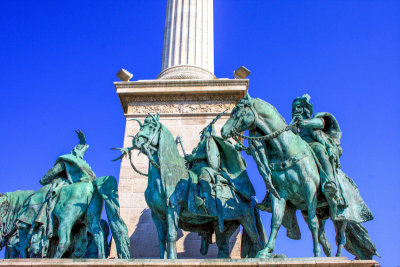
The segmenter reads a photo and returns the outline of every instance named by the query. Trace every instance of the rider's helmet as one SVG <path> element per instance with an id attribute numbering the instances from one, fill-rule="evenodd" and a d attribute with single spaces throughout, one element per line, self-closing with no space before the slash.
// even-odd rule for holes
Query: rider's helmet
<path id="1" fill-rule="evenodd" d="M 304 112 L 307 117 L 311 118 L 311 117 L 313 113 L 313 106 L 311 102 L 310 104 L 310 98 L 311 98 L 308 94 L 304 94 L 302 97 L 298 97 L 293 100 L 292 105 L 292 117 L 298 112 L 296 108 L 300 107 L 298 106 L 302 107 Z"/>

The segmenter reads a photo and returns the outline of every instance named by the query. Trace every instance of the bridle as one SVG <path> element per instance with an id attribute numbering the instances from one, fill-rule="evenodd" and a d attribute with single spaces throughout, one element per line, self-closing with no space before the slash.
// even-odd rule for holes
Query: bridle
<path id="1" fill-rule="evenodd" d="M 148 157 L 150 163 L 158 170 L 160 170 L 160 167 L 151 155 L 150 150 L 156 151 L 155 150 L 157 149 L 151 145 L 156 136 L 160 134 L 161 126 L 160 122 L 156 122 L 156 128 L 153 134 L 150 138 L 146 138 L 147 142 L 142 145 L 141 146 L 139 150 L 141 153 L 143 150 Z M 130 149 L 128 152 L 128 156 L 131 166 L 132 167 L 134 171 L 143 176 L 148 176 L 148 174 L 142 172 L 135 167 L 132 161 L 131 152 L 134 149 Z M 140 137 L 139 133 L 132 137 L 134 141 L 138 139 Z M 143 127 L 142 125 L 141 128 Z"/>
<path id="2" fill-rule="evenodd" d="M 262 136 L 253 137 L 251 136 L 246 136 L 242 134 L 239 133 L 237 129 L 238 129 L 243 121 L 244 117 L 246 116 L 248 111 L 246 107 L 250 109 L 250 110 L 253 114 L 254 118 L 254 120 L 252 124 L 249 129 L 249 131 L 257 129 L 256 128 L 257 113 L 254 109 L 253 105 L 251 104 L 246 104 L 244 110 L 240 112 L 239 116 L 240 116 L 238 120 L 235 123 L 232 130 L 233 136 L 233 138 L 237 141 L 234 137 L 238 137 L 249 140 L 262 140 L 267 141 L 273 139 L 277 137 L 284 132 L 291 130 L 297 127 L 297 123 L 287 125 L 285 128 L 275 131 L 273 133 Z"/>

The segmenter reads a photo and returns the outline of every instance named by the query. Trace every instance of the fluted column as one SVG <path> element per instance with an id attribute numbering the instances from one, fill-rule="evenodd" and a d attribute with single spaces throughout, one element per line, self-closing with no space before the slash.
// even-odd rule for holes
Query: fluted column
<path id="1" fill-rule="evenodd" d="M 167 0 L 167 5 L 162 60 L 162 65 L 161 72 L 157 79 L 214 79 L 214 49 L 213 26 L 213 0 Z"/>

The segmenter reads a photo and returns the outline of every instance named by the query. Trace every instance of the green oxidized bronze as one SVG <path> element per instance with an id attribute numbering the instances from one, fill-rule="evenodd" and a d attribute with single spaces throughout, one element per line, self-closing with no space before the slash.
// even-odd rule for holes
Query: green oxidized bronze
<path id="1" fill-rule="evenodd" d="M 293 103 L 293 121 L 288 126 L 283 118 L 272 105 L 260 99 L 253 99 L 248 95 L 236 105 L 232 112 L 230 118 L 222 128 L 221 133 L 224 138 L 233 137 L 241 137 L 249 140 L 249 148 L 239 142 L 235 147 L 239 150 L 244 150 L 253 157 L 257 164 L 258 169 L 265 182 L 267 194 L 262 204 L 257 205 L 260 209 L 272 212 L 271 233 L 266 247 L 258 253 L 257 257 L 270 257 L 274 249 L 277 233 L 281 224 L 287 228 L 287 235 L 293 239 L 300 239 L 300 231 L 297 223 L 296 210 L 300 209 L 312 233 L 314 256 L 320 256 L 319 242 L 322 246 L 326 255 L 331 256 L 332 252 L 325 235 L 324 226 L 326 219 L 331 218 L 334 223 L 337 234 L 336 239 L 338 247 L 336 255 L 341 256 L 343 247 L 359 259 L 370 259 L 377 254 L 376 249 L 362 223 L 373 219 L 372 213 L 364 202 L 354 181 L 341 170 L 339 159 L 342 153 L 340 146 L 341 130 L 336 120 L 330 113 L 317 113 L 312 118 L 312 105 L 309 101 L 309 96 L 297 97 Z M 249 136 L 239 134 L 245 131 L 249 131 Z"/>
<path id="2" fill-rule="evenodd" d="M 111 176 L 96 177 L 88 163 L 83 158 L 88 146 L 84 134 L 78 131 L 79 143 L 70 153 L 59 157 L 54 165 L 39 182 L 44 186 L 36 192 L 32 191 L 19 191 L 7 193 L 0 197 L 0 216 L 3 222 L 1 231 L 2 239 L 1 246 L 6 248 L 6 257 L 13 258 L 17 257 L 24 258 L 28 257 L 57 258 L 65 257 L 78 258 L 104 258 L 108 255 L 109 249 L 107 238 L 109 232 L 107 222 L 100 220 L 104 201 L 107 215 L 110 225 L 112 234 L 115 241 L 119 258 L 129 258 L 129 239 L 126 226 L 120 217 L 116 179 Z"/>
<path id="3" fill-rule="evenodd" d="M 149 165 L 148 174 L 144 174 L 138 171 L 131 161 L 132 168 L 142 174 L 148 176 L 148 184 L 145 194 L 146 201 L 151 210 L 153 220 L 157 228 L 159 238 L 160 258 L 167 258 L 167 242 L 169 246 L 168 258 L 176 258 L 176 244 L 178 228 L 188 231 L 199 233 L 202 237 L 201 254 L 207 253 L 208 244 L 211 240 L 211 236 L 215 231 L 218 249 L 218 257 L 223 258 L 229 257 L 229 240 L 240 224 L 244 227 L 242 242 L 242 257 L 254 257 L 258 251 L 264 247 L 266 239 L 265 233 L 254 200 L 254 189 L 248 178 L 244 160 L 231 143 L 215 136 L 213 125 L 217 118 L 201 132 L 201 140 L 191 155 L 186 155 L 187 165 L 193 169 L 188 170 L 184 159 L 179 153 L 175 140 L 170 132 L 159 120 L 159 115 L 149 114 L 143 124 L 137 120 L 140 125 L 140 130 L 133 139 L 132 147 L 121 149 L 124 155 L 128 154 L 129 160 L 132 149 L 138 149 L 149 157 Z"/>

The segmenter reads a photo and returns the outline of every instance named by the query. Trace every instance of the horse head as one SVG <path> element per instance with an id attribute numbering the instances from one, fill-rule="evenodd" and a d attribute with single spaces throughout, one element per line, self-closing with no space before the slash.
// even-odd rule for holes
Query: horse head
<path id="1" fill-rule="evenodd" d="M 159 121 L 159 115 L 158 113 L 154 115 L 149 113 L 148 117 L 146 117 L 142 125 L 139 120 L 140 126 L 139 132 L 136 135 L 133 140 L 133 147 L 142 151 L 147 154 L 149 148 L 157 148 L 159 141 L 159 137 L 161 128 L 161 124 Z"/>
<path id="2" fill-rule="evenodd" d="M 249 130 L 260 130 L 261 134 L 268 134 L 277 130 L 285 127 L 286 123 L 283 117 L 278 112 L 274 106 L 258 98 L 252 98 L 248 95 L 239 101 L 232 111 L 230 117 L 221 129 L 221 134 L 223 138 L 227 138 L 237 136 L 241 132 Z"/>
<path id="3" fill-rule="evenodd" d="M 236 132 L 241 132 L 252 129 L 255 125 L 256 121 L 256 116 L 252 110 L 252 106 L 253 100 L 248 94 L 244 98 L 239 101 L 237 105 L 233 109 L 229 118 L 224 125 L 221 130 L 221 134 L 223 138 L 228 138 L 234 136 Z"/>

